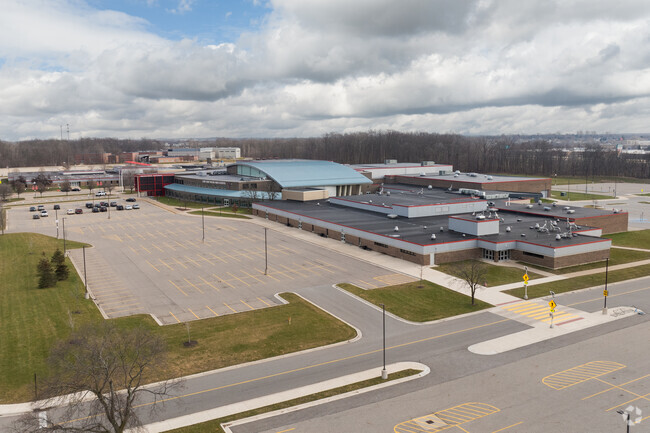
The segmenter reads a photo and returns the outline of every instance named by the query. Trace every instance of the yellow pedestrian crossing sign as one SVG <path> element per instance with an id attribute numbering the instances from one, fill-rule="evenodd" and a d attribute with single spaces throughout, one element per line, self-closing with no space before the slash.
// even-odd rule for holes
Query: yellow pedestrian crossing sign
<path id="1" fill-rule="evenodd" d="M 529 278 L 528 274 L 526 272 L 523 276 L 523 278 L 524 282 L 528 282 Z"/>
<path id="2" fill-rule="evenodd" d="M 608 296 L 608 290 L 604 290 L 603 294 L 605 295 L 603 296 Z"/>
<path id="3" fill-rule="evenodd" d="M 551 310 L 554 310 L 556 306 L 556 305 L 555 301 L 551 300 L 549 303 L 549 308 L 550 306 Z"/>

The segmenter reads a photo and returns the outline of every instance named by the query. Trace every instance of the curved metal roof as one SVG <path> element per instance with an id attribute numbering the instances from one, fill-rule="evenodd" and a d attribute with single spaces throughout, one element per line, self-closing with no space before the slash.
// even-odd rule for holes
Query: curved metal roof
<path id="1" fill-rule="evenodd" d="M 373 182 L 350 167 L 329 161 L 315 160 L 305 160 L 291 159 L 289 160 L 247 161 L 239 161 L 236 165 L 243 165 L 252 167 L 264 173 L 284 188 L 293 187 L 310 187 L 325 186 L 348 185 L 369 184 Z"/>
<path id="2" fill-rule="evenodd" d="M 200 195 L 215 197 L 238 198 L 250 199 L 250 195 L 247 195 L 246 190 L 230 190 L 210 188 L 206 188 L 184 185 L 174 183 L 164 186 L 165 189 L 180 192 L 185 192 Z M 262 200 L 267 200 L 269 197 L 268 193 L 263 191 L 257 191 L 257 197 Z M 275 198 L 279 200 L 281 199 L 281 194 L 278 193 Z"/>

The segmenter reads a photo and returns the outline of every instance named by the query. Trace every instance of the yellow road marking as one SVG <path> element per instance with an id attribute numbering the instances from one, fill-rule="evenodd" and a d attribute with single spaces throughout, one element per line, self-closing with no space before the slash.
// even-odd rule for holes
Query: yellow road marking
<path id="1" fill-rule="evenodd" d="M 133 247 L 129 246 L 129 247 L 134 254 L 138 254 L 138 253 Z"/>
<path id="2" fill-rule="evenodd" d="M 174 257 L 171 258 L 178 264 L 182 266 L 186 269 L 187 269 L 187 266 Z"/>
<path id="3" fill-rule="evenodd" d="M 273 269 L 273 272 L 277 273 L 275 274 L 280 274 L 286 278 L 294 280 L 293 279 L 295 278 L 290 275 L 287 274 L 287 272 L 279 270 L 280 269 Z M 270 266 L 269 269 L 271 269 Z"/>
<path id="4" fill-rule="evenodd" d="M 159 262 L 165 266 L 170 270 L 173 271 L 173 268 L 163 261 L 161 260 L 163 259 L 159 259 Z"/>
<path id="5" fill-rule="evenodd" d="M 277 432 L 275 433 L 285 433 L 290 431 L 295 430 L 295 428 L 292 428 L 288 429 Z"/>
<path id="6" fill-rule="evenodd" d="M 450 428 L 455 427 L 467 432 L 461 425 L 468 422 L 496 413 L 501 410 L 485 403 L 472 402 L 456 406 L 421 417 L 415 418 L 398 424 L 394 428 L 394 433 L 411 433 L 414 431 L 427 431 L 431 432 L 440 431 Z M 439 421 L 446 423 L 445 425 L 439 425 Z M 425 430 L 427 424 L 432 427 Z"/>
<path id="7" fill-rule="evenodd" d="M 270 307 L 272 305 L 268 303 L 262 299 L 258 297 L 256 298 L 261 301 L 263 303 Z"/>
<path id="8" fill-rule="evenodd" d="M 227 263 L 227 261 L 226 261 L 222 258 L 212 253 L 210 253 L 211 256 L 216 259 L 219 260 L 224 263 Z"/>
<path id="9" fill-rule="evenodd" d="M 615 388 L 617 387 L 613 386 L 612 387 L 583 398 L 582 397 L 582 401 L 601 394 L 606 392 L 610 390 L 617 389 Z M 628 384 L 632 383 L 650 376 L 650 374 L 646 375 L 638 378 L 624 383 L 618 386 L 624 386 Z"/>
<path id="10" fill-rule="evenodd" d="M 266 282 L 262 280 L 247 272 L 243 270 L 240 271 L 252 278 L 256 280 L 261 283 L 265 283 Z"/>
<path id="11" fill-rule="evenodd" d="M 179 319 L 178 319 L 171 311 L 169 312 L 175 320 L 177 320 L 178 323 L 181 323 Z"/>
<path id="12" fill-rule="evenodd" d="M 222 279 L 215 274 L 213 273 L 212 275 L 219 281 L 224 283 L 231 287 L 232 288 L 236 288 L 226 280 Z"/>
<path id="13" fill-rule="evenodd" d="M 303 274 L 297 270 L 295 269 L 290 268 L 284 265 L 280 264 L 280 266 L 281 266 L 287 270 L 287 272 L 295 273 L 296 274 L 302 277 L 305 277 L 305 274 Z"/>
<path id="14" fill-rule="evenodd" d="M 237 313 L 237 311 L 235 310 L 226 303 L 224 302 L 223 304 L 228 308 L 234 313 Z"/>
<path id="15" fill-rule="evenodd" d="M 301 367 L 260 377 L 220 386 L 198 391 L 182 395 L 175 396 L 164 399 L 158 400 L 157 403 L 161 403 L 173 400 L 204 394 L 211 392 L 251 383 L 257 382 L 275 377 L 283 376 L 300 371 L 304 371 L 323 366 L 337 363 L 349 360 L 381 353 L 383 349 L 381 348 L 370 351 L 306 366 Z M 427 342 L 457 334 L 467 332 L 486 327 L 491 326 L 510 321 L 510 319 L 502 319 L 496 321 L 450 332 L 443 334 L 428 337 L 387 347 L 386 350 L 392 350 L 416 344 Z M 149 402 L 133 406 L 137 408 L 156 404 L 156 402 Z M 69 423 L 90 418 L 90 416 L 76 419 L 63 422 Z M 171 311 L 171 315 L 176 318 Z"/>
<path id="16" fill-rule="evenodd" d="M 269 273 L 268 272 L 265 276 L 273 279 L 278 282 L 282 280 L 280 280 L 274 277 Z M 264 271 L 259 269 L 255 268 L 256 271 L 262 274 L 264 274 Z"/>
<path id="17" fill-rule="evenodd" d="M 221 250 L 221 254 L 222 254 L 228 257 L 233 259 L 238 262 L 242 261 L 241 260 L 232 255 L 229 254 L 222 251 Z"/>
<path id="18" fill-rule="evenodd" d="M 587 381 L 626 367 L 619 363 L 607 361 L 593 361 L 544 377 L 541 382 L 555 390 L 561 390 L 580 383 Z"/>
<path id="19" fill-rule="evenodd" d="M 553 319 L 556 322 L 561 319 L 567 319 L 571 317 L 578 317 L 576 316 L 566 312 L 563 313 L 555 313 Z M 550 317 L 548 318 L 540 321 L 547 323 L 551 322 L 551 318 Z"/>
<path id="20" fill-rule="evenodd" d="M 147 249 L 147 248 L 142 245 L 139 246 L 147 252 L 147 253 L 151 254 L 151 251 Z"/>
<path id="21" fill-rule="evenodd" d="M 204 293 L 201 289 L 186 278 L 184 280 L 194 288 L 202 294 Z"/>
<path id="22" fill-rule="evenodd" d="M 498 430 L 493 431 L 492 433 L 497 433 L 505 430 L 516 426 L 519 425 L 523 424 L 523 421 L 516 423 Z"/>
<path id="23" fill-rule="evenodd" d="M 219 291 L 219 288 L 213 285 L 208 281 L 203 278 L 204 277 L 199 276 L 200 279 L 205 283 L 217 291 Z"/>
<path id="24" fill-rule="evenodd" d="M 178 286 L 171 280 L 168 281 L 178 290 L 183 294 L 186 296 L 188 296 L 187 293 L 186 293 Z"/>
<path id="25" fill-rule="evenodd" d="M 539 304 L 534 304 L 530 305 L 522 306 L 511 308 L 505 308 L 508 310 L 516 313 L 521 314 L 524 312 L 529 311 L 540 308 L 542 306 Z"/>
<path id="26" fill-rule="evenodd" d="M 646 288 L 637 289 L 619 293 L 607 296 L 611 298 L 641 291 L 648 290 L 650 289 L 650 287 L 646 287 Z M 567 306 L 571 306 L 578 305 L 584 303 L 596 301 L 602 301 L 603 297 L 601 296 L 596 298 L 595 298 L 570 304 Z"/>
<path id="27" fill-rule="evenodd" d="M 524 316 L 530 317 L 534 316 L 539 315 L 542 310 L 546 313 L 547 313 L 549 309 L 548 306 L 542 306 L 522 313 L 518 313 Z"/>
<path id="28" fill-rule="evenodd" d="M 208 306 L 206 304 L 206 308 L 210 310 L 215 316 L 216 317 L 220 316 Z"/>
<path id="29" fill-rule="evenodd" d="M 161 252 L 163 252 L 165 251 L 156 244 L 154 243 L 153 242 L 152 246 L 157 249 Z"/>
<path id="30" fill-rule="evenodd" d="M 244 284 L 247 284 L 245 285 L 249 287 L 251 286 L 250 284 L 246 282 L 229 272 L 226 273 L 228 274 L 234 278 L 238 280 Z"/>
<path id="31" fill-rule="evenodd" d="M 187 249 L 187 248 L 186 246 L 182 244 L 177 241 L 173 241 L 180 246 L 185 249 Z"/>
<path id="32" fill-rule="evenodd" d="M 207 263 L 209 264 L 207 265 L 212 265 L 212 263 L 206 258 L 199 254 L 198 256 L 199 258 Z"/>
<path id="33" fill-rule="evenodd" d="M 377 288 L 378 286 L 367 282 L 363 280 L 358 280 L 364 284 L 373 288 Z"/>
<path id="34" fill-rule="evenodd" d="M 256 309 L 254 308 L 244 301 L 242 300 L 239 301 L 241 302 L 252 310 Z"/>
<path id="35" fill-rule="evenodd" d="M 194 313 L 191 309 L 188 308 L 188 312 L 189 311 L 198 319 L 200 319 L 200 317 Z"/>
<path id="36" fill-rule="evenodd" d="M 159 269 L 156 268 L 152 263 L 147 260 L 146 261 L 147 263 L 158 272 L 160 272 Z"/>
<path id="37" fill-rule="evenodd" d="M 165 246 L 168 248 L 169 248 L 174 251 L 177 250 L 174 247 L 169 244 L 170 243 L 165 242 Z"/>

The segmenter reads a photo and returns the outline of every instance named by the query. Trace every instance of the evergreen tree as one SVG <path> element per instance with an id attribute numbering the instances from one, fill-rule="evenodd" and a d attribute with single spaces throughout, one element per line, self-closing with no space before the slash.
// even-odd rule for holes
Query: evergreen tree
<path id="1" fill-rule="evenodd" d="M 37 270 L 39 277 L 39 288 L 44 288 L 51 287 L 55 285 L 57 280 L 52 268 L 50 261 L 43 257 L 39 262 Z"/>
<path id="2" fill-rule="evenodd" d="M 57 249 L 54 253 L 51 259 L 51 264 L 54 269 L 54 272 L 57 280 L 60 281 L 66 280 L 68 278 L 69 272 L 68 268 L 65 262 L 65 257 L 61 250 Z"/>

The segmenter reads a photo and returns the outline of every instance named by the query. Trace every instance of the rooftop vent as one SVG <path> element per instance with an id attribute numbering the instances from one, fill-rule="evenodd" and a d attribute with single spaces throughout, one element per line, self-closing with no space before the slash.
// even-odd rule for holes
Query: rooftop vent
<path id="1" fill-rule="evenodd" d="M 487 176 L 487 180 L 493 180 L 493 177 L 491 176 Z"/>
<path id="2" fill-rule="evenodd" d="M 531 204 L 529 204 L 525 206 L 527 207 L 525 208 L 529 209 L 533 208 L 533 205 Z"/>
<path id="3" fill-rule="evenodd" d="M 394 229 L 395 232 L 399 231 L 399 227 L 397 226 L 395 226 Z"/>
<path id="4" fill-rule="evenodd" d="M 555 239 L 559 241 L 560 239 L 561 241 L 561 235 L 559 234 L 557 234 L 555 238 Z"/>
<path id="5" fill-rule="evenodd" d="M 566 212 L 569 214 L 574 214 L 575 212 L 575 210 L 571 209 Z"/>
<path id="6" fill-rule="evenodd" d="M 428 185 L 427 189 L 428 188 L 430 190 L 432 190 L 433 186 L 432 188 L 432 185 Z"/>
<path id="7" fill-rule="evenodd" d="M 566 206 L 562 209 L 566 211 L 571 209 L 569 208 L 571 207 Z"/>
<path id="8" fill-rule="evenodd" d="M 506 232 L 511 232 L 511 227 L 509 226 L 506 227 Z"/>
<path id="9" fill-rule="evenodd" d="M 394 219 L 398 217 L 398 215 L 396 214 L 388 214 L 387 217 L 391 219 Z"/>
<path id="10" fill-rule="evenodd" d="M 551 207 L 545 206 L 544 209 L 544 211 L 550 211 L 551 209 Z"/>
<path id="11" fill-rule="evenodd" d="M 431 240 L 436 240 L 436 235 L 434 234 L 431 235 Z"/>

